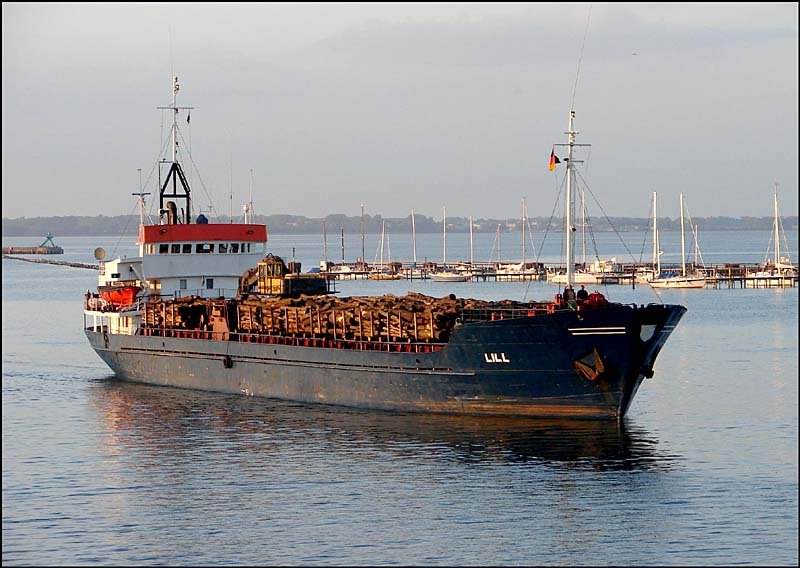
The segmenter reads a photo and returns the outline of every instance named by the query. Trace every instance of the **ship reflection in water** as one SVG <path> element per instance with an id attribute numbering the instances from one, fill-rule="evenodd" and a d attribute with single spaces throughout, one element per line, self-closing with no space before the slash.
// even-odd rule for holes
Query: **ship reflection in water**
<path id="1" fill-rule="evenodd" d="M 460 416 L 372 411 L 325 405 L 309 405 L 284 401 L 151 386 L 110 379 L 97 383 L 93 400 L 108 433 L 107 445 L 110 453 L 142 452 L 154 458 L 160 452 L 169 452 L 172 460 L 184 452 L 197 461 L 204 449 L 214 453 L 225 452 L 231 458 L 248 454 L 268 462 L 273 458 L 282 460 L 291 458 L 289 452 L 313 453 L 327 461 L 359 454 L 371 459 L 379 453 L 381 459 L 433 459 L 480 463 L 514 463 L 526 465 L 603 471 L 670 470 L 681 458 L 658 448 L 658 441 L 645 430 L 613 421 L 532 419 L 524 418 Z"/>

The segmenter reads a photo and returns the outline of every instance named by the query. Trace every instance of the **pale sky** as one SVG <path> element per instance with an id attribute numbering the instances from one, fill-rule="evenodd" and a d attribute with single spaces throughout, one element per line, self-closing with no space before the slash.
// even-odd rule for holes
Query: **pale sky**
<path id="1" fill-rule="evenodd" d="M 678 192 L 684 192 L 691 216 L 771 216 L 773 184 L 777 181 L 782 215 L 798 215 L 798 3 L 690 4 L 651 3 L 379 4 L 150 4 L 51 4 L 10 2 L 2 4 L 2 215 L 7 218 L 62 215 L 118 215 L 133 212 L 140 167 L 146 179 L 160 153 L 162 107 L 171 102 L 171 74 L 180 77 L 179 106 L 193 106 L 190 125 L 179 123 L 191 144 L 194 209 L 208 208 L 207 188 L 218 212 L 228 214 L 232 187 L 234 214 L 248 198 L 252 168 L 255 209 L 260 214 L 283 213 L 319 217 L 332 212 L 358 216 L 362 202 L 367 213 L 404 218 L 411 210 L 440 219 L 443 205 L 448 216 L 517 217 L 524 196 L 531 216 L 550 216 L 559 190 L 560 175 L 547 170 L 552 145 L 564 142 L 583 39 L 588 26 L 574 102 L 579 143 L 592 144 L 581 173 L 609 216 L 647 217 L 653 190 L 659 193 L 659 215 L 678 217 Z M 157 191 L 152 177 L 145 191 Z"/>

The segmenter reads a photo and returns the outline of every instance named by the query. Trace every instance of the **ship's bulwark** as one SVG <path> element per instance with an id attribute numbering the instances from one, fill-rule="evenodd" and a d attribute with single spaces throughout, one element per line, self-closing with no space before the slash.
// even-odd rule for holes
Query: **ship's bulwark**
<path id="1" fill-rule="evenodd" d="M 400 353 L 147 336 L 106 334 L 90 330 L 85 331 L 94 349 L 120 378 L 152 384 L 373 409 L 443 413 L 602 418 L 623 417 L 644 377 L 651 376 L 656 356 L 686 309 L 680 305 L 650 305 L 642 307 L 615 305 L 590 311 L 561 311 L 553 314 L 460 325 L 444 349 L 427 353 Z"/>

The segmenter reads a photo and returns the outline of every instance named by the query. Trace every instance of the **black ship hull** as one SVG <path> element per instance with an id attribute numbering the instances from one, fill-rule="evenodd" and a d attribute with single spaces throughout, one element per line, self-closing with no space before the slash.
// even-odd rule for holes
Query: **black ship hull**
<path id="1" fill-rule="evenodd" d="M 421 412 L 552 417 L 622 418 L 645 377 L 650 377 L 657 354 L 686 310 L 683 306 L 651 304 L 647 306 L 617 305 L 586 311 L 559 311 L 551 314 L 458 325 L 445 347 L 433 352 L 389 352 L 184 338 L 110 334 L 104 330 L 86 329 L 87 336 L 98 354 L 121 379 L 152 384 L 373 409 Z"/>

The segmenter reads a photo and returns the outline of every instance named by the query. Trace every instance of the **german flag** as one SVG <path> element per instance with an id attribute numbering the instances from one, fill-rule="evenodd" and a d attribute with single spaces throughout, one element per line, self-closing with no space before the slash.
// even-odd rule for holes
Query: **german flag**
<path id="1" fill-rule="evenodd" d="M 549 170 L 552 171 L 555 169 L 556 165 L 560 163 L 560 161 L 558 157 L 554 154 L 554 150 L 551 150 L 551 153 L 549 163 Z"/>

